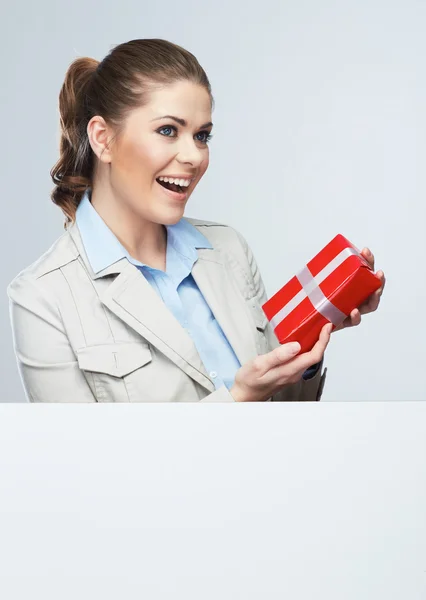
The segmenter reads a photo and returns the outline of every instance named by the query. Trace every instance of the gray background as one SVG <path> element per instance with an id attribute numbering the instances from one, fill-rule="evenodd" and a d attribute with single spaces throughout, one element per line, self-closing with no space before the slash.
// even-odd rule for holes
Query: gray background
<path id="1" fill-rule="evenodd" d="M 396 400 L 426 400 L 423 372 L 426 328 L 423 313 L 426 298 L 424 228 L 425 224 L 426 94 L 426 2 L 410 0 L 374 0 L 342 1 L 322 0 L 197 2 L 164 0 L 160 3 L 125 0 L 116 3 L 41 1 L 3 4 L 0 25 L 2 143 L 0 153 L 3 216 L 0 252 L 2 256 L 0 309 L 2 401 L 24 401 L 11 343 L 6 286 L 18 272 L 39 257 L 62 232 L 62 213 L 50 203 L 50 169 L 58 156 L 58 94 L 68 65 L 76 56 L 89 55 L 101 60 L 113 45 L 138 37 L 162 37 L 183 45 L 195 54 L 210 77 L 216 101 L 210 168 L 191 199 L 186 215 L 232 224 L 245 235 L 258 260 L 270 296 L 339 231 L 358 246 L 369 245 L 376 255 L 378 268 L 384 268 L 388 282 L 381 310 L 367 317 L 361 327 L 335 334 L 325 359 L 330 370 L 323 401 Z"/>

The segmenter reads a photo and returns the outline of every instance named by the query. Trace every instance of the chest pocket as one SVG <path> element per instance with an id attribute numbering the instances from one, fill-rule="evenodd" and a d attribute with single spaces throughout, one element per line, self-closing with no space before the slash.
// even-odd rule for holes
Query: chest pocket
<path id="1" fill-rule="evenodd" d="M 129 384 L 132 377 L 139 369 L 146 368 L 152 360 L 151 351 L 147 345 L 135 342 L 124 342 L 89 346 L 76 351 L 79 368 L 86 372 L 89 382 L 92 381 L 98 401 L 103 402 L 130 402 Z"/>

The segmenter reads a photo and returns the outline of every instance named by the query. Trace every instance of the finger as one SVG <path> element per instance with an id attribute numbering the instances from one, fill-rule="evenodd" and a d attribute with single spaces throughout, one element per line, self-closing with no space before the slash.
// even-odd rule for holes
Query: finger
<path id="1" fill-rule="evenodd" d="M 386 278 L 383 271 L 378 271 L 376 275 L 378 276 L 382 283 L 381 287 L 377 290 L 378 295 L 381 296 L 383 292 L 386 282 Z"/>
<path id="2" fill-rule="evenodd" d="M 359 308 L 360 314 L 365 314 L 376 311 L 380 303 L 381 297 L 383 293 L 386 282 L 386 278 L 383 271 L 377 271 L 376 276 L 381 280 L 382 284 L 381 287 L 376 290 Z"/>
<path id="3" fill-rule="evenodd" d="M 315 364 L 321 360 L 327 346 L 330 340 L 331 334 L 334 327 L 332 323 L 329 323 L 323 327 L 320 333 L 319 339 L 315 345 L 310 352 L 311 356 L 311 360 L 314 360 L 313 364 Z"/>
<path id="4" fill-rule="evenodd" d="M 370 303 L 370 312 L 376 311 L 381 301 L 381 297 L 379 293 L 375 293 L 372 297 Z"/>
<path id="5" fill-rule="evenodd" d="M 362 306 L 358 309 L 355 309 L 351 312 L 349 316 L 345 318 L 343 322 L 338 326 L 336 327 L 334 331 L 338 331 L 342 329 L 355 326 L 359 324 L 359 322 L 357 322 L 358 316 L 358 314 L 360 319 L 360 316 L 361 312 L 360 312 L 363 307 Z"/>
<path id="6" fill-rule="evenodd" d="M 361 322 L 361 315 L 360 310 L 356 309 L 354 309 L 350 314 L 350 326 L 358 326 Z"/>
<path id="7" fill-rule="evenodd" d="M 256 358 L 256 363 L 259 359 L 263 359 L 262 363 L 258 363 L 261 367 L 258 372 L 259 377 L 268 376 L 276 379 L 277 373 L 281 371 L 283 366 L 288 366 L 291 361 L 292 365 L 292 371 L 296 372 L 300 370 L 304 371 L 307 367 L 320 361 L 327 345 L 329 341 L 333 325 L 328 323 L 322 329 L 318 340 L 310 352 L 304 353 L 298 357 L 297 355 L 300 351 L 300 344 L 296 343 L 292 343 L 284 344 L 270 353 Z"/>
<path id="8" fill-rule="evenodd" d="M 374 256 L 370 250 L 369 248 L 365 247 L 361 252 L 361 253 L 365 259 L 366 259 L 369 264 L 370 268 L 374 270 L 374 266 L 375 260 Z"/>
<path id="9" fill-rule="evenodd" d="M 347 316 L 341 324 L 334 328 L 332 333 L 334 333 L 343 329 L 351 326 L 351 322 L 350 315 L 348 318 Z"/>
<path id="10" fill-rule="evenodd" d="M 255 359 L 255 367 L 257 367 L 259 376 L 263 375 L 272 369 L 283 365 L 293 359 L 300 351 L 301 347 L 298 342 L 291 342 L 282 345 L 267 354 L 259 356 Z"/>
<path id="11" fill-rule="evenodd" d="M 296 370 L 304 372 L 308 368 L 313 365 L 319 363 L 322 359 L 327 346 L 330 340 L 331 333 L 333 328 L 333 325 L 329 323 L 323 327 L 318 340 L 311 351 L 302 354 L 294 359 L 293 363 Z"/>
<path id="12" fill-rule="evenodd" d="M 374 292 L 359 308 L 360 313 L 363 315 L 373 312 L 377 309 L 380 303 L 381 298 L 381 294 L 380 289 Z"/>

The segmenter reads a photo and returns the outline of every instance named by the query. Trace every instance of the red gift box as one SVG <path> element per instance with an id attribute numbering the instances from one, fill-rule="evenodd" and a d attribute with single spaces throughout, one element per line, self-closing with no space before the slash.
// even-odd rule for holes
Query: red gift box
<path id="1" fill-rule="evenodd" d="M 294 277 L 262 306 L 264 312 L 273 327 L 280 344 L 296 341 L 301 344 L 301 352 L 309 352 L 317 341 L 323 326 L 331 322 L 336 328 L 356 308 L 360 306 L 370 295 L 382 285 L 380 280 L 374 273 L 357 248 L 350 243 L 345 237 L 339 234 L 326 246 Z"/>

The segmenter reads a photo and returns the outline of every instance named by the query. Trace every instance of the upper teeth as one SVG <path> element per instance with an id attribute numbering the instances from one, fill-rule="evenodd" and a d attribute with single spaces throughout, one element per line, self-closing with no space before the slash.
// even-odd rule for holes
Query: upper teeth
<path id="1" fill-rule="evenodd" d="M 172 183 L 176 185 L 179 185 L 183 187 L 188 187 L 190 184 L 192 180 L 190 179 L 176 179 L 165 177 L 159 177 L 158 179 L 159 181 L 163 181 L 167 183 Z"/>

